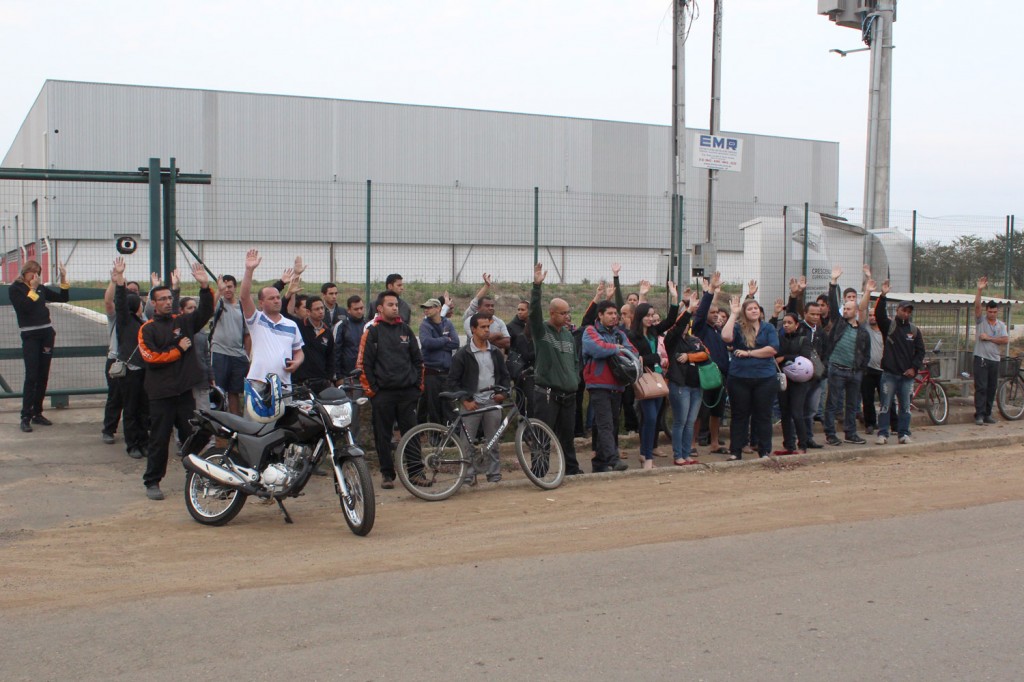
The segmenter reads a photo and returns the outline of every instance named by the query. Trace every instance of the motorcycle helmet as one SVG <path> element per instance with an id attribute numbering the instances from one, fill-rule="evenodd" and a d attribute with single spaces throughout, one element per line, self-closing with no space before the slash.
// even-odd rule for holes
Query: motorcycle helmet
<path id="1" fill-rule="evenodd" d="M 214 411 L 228 411 L 228 401 L 226 393 L 219 386 L 214 386 L 210 388 L 209 393 L 210 409 Z"/>
<path id="2" fill-rule="evenodd" d="M 260 423 L 268 423 L 276 421 L 283 414 L 284 404 L 281 398 L 282 386 L 280 379 L 276 374 L 268 374 L 265 382 L 246 380 L 244 390 L 245 413 L 248 418 Z"/>
<path id="3" fill-rule="evenodd" d="M 621 348 L 617 354 L 607 358 L 607 366 L 620 385 L 630 385 L 636 382 L 643 374 L 643 364 L 640 358 L 634 353 L 626 348 Z"/>
<path id="4" fill-rule="evenodd" d="M 782 370 L 789 380 L 794 382 L 801 383 L 808 381 L 813 377 L 814 369 L 812 362 L 807 357 L 799 356 L 791 362 L 783 365 Z"/>

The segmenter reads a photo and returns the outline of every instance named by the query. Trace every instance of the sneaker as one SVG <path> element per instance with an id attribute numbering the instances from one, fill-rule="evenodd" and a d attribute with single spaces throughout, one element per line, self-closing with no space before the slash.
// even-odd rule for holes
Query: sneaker
<path id="1" fill-rule="evenodd" d="M 389 490 L 394 488 L 394 478 L 385 476 L 383 478 L 382 476 L 381 489 Z"/>
<path id="2" fill-rule="evenodd" d="M 807 449 L 820 449 L 824 447 L 823 445 L 813 440 L 809 440 L 806 445 Z"/>
<path id="3" fill-rule="evenodd" d="M 22 432 L 29 433 L 33 431 L 33 430 L 28 419 L 22 419 L 20 423 L 20 429 Z"/>
<path id="4" fill-rule="evenodd" d="M 135 459 L 141 459 L 145 456 L 142 450 L 138 448 L 132 448 L 127 451 L 128 457 Z"/>
<path id="5" fill-rule="evenodd" d="M 867 435 L 871 435 L 875 433 L 876 428 L 872 425 L 873 426 L 866 426 L 865 431 Z"/>
<path id="6" fill-rule="evenodd" d="M 908 444 L 912 442 L 912 440 L 910 436 L 906 435 L 903 435 L 899 436 L 898 441 L 901 444 Z"/>
<path id="7" fill-rule="evenodd" d="M 987 416 L 983 418 L 983 423 L 986 424 L 996 424 L 997 420 L 990 416 Z"/>
<path id="8" fill-rule="evenodd" d="M 166 499 L 164 495 L 160 489 L 159 485 L 154 484 L 146 487 L 146 494 L 148 499 L 157 501 Z"/>
<path id="9" fill-rule="evenodd" d="M 834 435 L 829 435 L 826 439 L 826 443 L 831 446 L 838 446 L 842 445 L 842 441 L 841 441 Z"/>
<path id="10" fill-rule="evenodd" d="M 981 426 L 985 423 L 983 418 L 981 417 L 976 417 L 974 421 L 975 425 Z"/>
<path id="11" fill-rule="evenodd" d="M 114 444 L 115 440 L 114 435 L 106 432 L 102 432 L 101 435 L 102 442 L 106 444 Z"/>
<path id="12" fill-rule="evenodd" d="M 40 414 L 33 417 L 31 422 L 38 425 L 48 426 L 52 426 L 54 423 L 44 416 Z"/>
<path id="13" fill-rule="evenodd" d="M 611 468 L 611 470 L 618 472 L 624 471 L 628 469 L 629 465 L 625 462 L 620 460 L 615 464 Z"/>
<path id="14" fill-rule="evenodd" d="M 846 437 L 845 441 L 848 443 L 857 444 L 866 444 L 867 441 L 855 433 L 853 436 Z"/>
<path id="15" fill-rule="evenodd" d="M 879 434 L 876 439 L 875 442 L 876 445 L 883 445 L 887 444 L 888 439 L 887 436 L 886 436 Z"/>
<path id="16" fill-rule="evenodd" d="M 502 476 L 499 472 L 499 474 L 487 475 L 486 480 L 490 483 L 497 483 L 502 480 Z"/>
<path id="17" fill-rule="evenodd" d="M 468 475 L 470 476 L 465 476 L 463 480 L 463 484 L 471 487 L 477 485 L 477 479 L 476 475 Z"/>

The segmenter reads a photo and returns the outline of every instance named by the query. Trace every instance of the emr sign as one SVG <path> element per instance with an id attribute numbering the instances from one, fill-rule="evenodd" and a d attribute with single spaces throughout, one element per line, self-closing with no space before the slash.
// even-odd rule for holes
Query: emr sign
<path id="1" fill-rule="evenodd" d="M 740 171 L 742 166 L 742 139 L 697 133 L 694 137 L 694 146 L 693 165 L 697 167 L 736 172 Z"/>

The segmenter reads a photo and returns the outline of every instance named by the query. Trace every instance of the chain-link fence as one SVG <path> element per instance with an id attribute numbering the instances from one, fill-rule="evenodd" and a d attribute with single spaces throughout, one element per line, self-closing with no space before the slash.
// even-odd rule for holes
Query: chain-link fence
<path id="1" fill-rule="evenodd" d="M 789 279 L 806 275 L 809 295 L 824 291 L 833 266 L 844 267 L 840 286 L 861 288 L 861 264 L 869 263 L 877 280 L 889 279 L 894 292 L 950 291 L 971 292 L 979 276 L 988 275 L 992 295 L 1014 298 L 1024 285 L 1024 245 L 1012 232 L 1012 217 L 929 216 L 926 211 L 892 211 L 890 228 L 868 234 L 860 228 L 858 212 L 801 203 L 715 202 L 710 213 L 703 199 L 683 201 L 682 219 L 677 218 L 672 195 L 597 194 L 535 188 L 505 189 L 364 182 L 325 182 L 215 178 L 210 186 L 184 185 L 177 187 L 176 223 L 181 236 L 214 273 L 240 275 L 246 249 L 257 247 L 265 257 L 258 278 L 271 281 L 300 254 L 309 266 L 304 278 L 312 288 L 324 281 L 338 282 L 343 298 L 371 290 L 374 295 L 387 275 L 398 271 L 414 289 L 410 302 L 449 290 L 462 307 L 479 287 L 481 272 L 492 273 L 499 294 L 498 314 L 509 318 L 518 300 L 528 292 L 533 263 L 539 260 L 549 272 L 549 290 L 562 292 L 581 311 L 598 280 L 611 279 L 613 263 L 621 264 L 622 287 L 634 292 L 642 278 L 654 282 L 658 296 L 673 269 L 672 257 L 683 244 L 679 267 L 684 281 L 691 281 L 694 269 L 719 269 L 732 292 L 755 280 L 765 308 L 788 293 Z M 0 180 L 0 240 L 3 246 L 3 280 L 11 283 L 26 259 L 40 260 L 53 282 L 56 260 L 66 261 L 73 282 L 97 289 L 106 285 L 116 236 L 134 235 L 140 247 L 129 259 L 128 275 L 148 288 L 150 206 L 146 185 Z M 59 348 L 51 388 L 103 386 L 101 359 L 61 357 L 105 346 L 107 330 L 99 293 L 79 292 L 69 310 L 53 310 Z M 18 330 L 10 308 L 0 319 L 4 358 L 0 358 L 0 376 L 17 391 L 21 382 Z M 181 265 L 193 256 L 179 245 L 175 252 Z"/>

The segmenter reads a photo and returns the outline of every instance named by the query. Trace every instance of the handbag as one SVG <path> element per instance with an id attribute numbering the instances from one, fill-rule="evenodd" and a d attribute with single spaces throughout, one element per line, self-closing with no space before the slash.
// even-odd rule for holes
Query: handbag
<path id="1" fill-rule="evenodd" d="M 788 380 L 786 375 L 776 363 L 777 376 L 777 380 L 779 385 L 779 391 L 782 392 L 786 391 L 788 383 Z"/>
<path id="2" fill-rule="evenodd" d="M 815 350 L 812 348 L 808 358 L 811 362 L 813 366 L 813 379 L 818 380 L 822 379 L 825 374 L 825 366 Z"/>
<path id="3" fill-rule="evenodd" d="M 664 379 L 660 374 L 648 369 L 644 373 L 633 385 L 636 400 L 646 400 L 666 397 L 669 392 L 668 386 Z"/>
<path id="4" fill-rule="evenodd" d="M 703 391 L 710 391 L 720 388 L 723 384 L 723 379 L 721 371 L 715 362 L 709 361 L 697 366 L 700 385 Z"/>
<path id="5" fill-rule="evenodd" d="M 118 358 L 112 362 L 108 370 L 108 376 L 112 379 L 118 379 L 123 378 L 127 375 L 128 369 L 128 364 L 140 346 L 137 345 L 130 355 L 127 361 L 123 361 Z"/>

